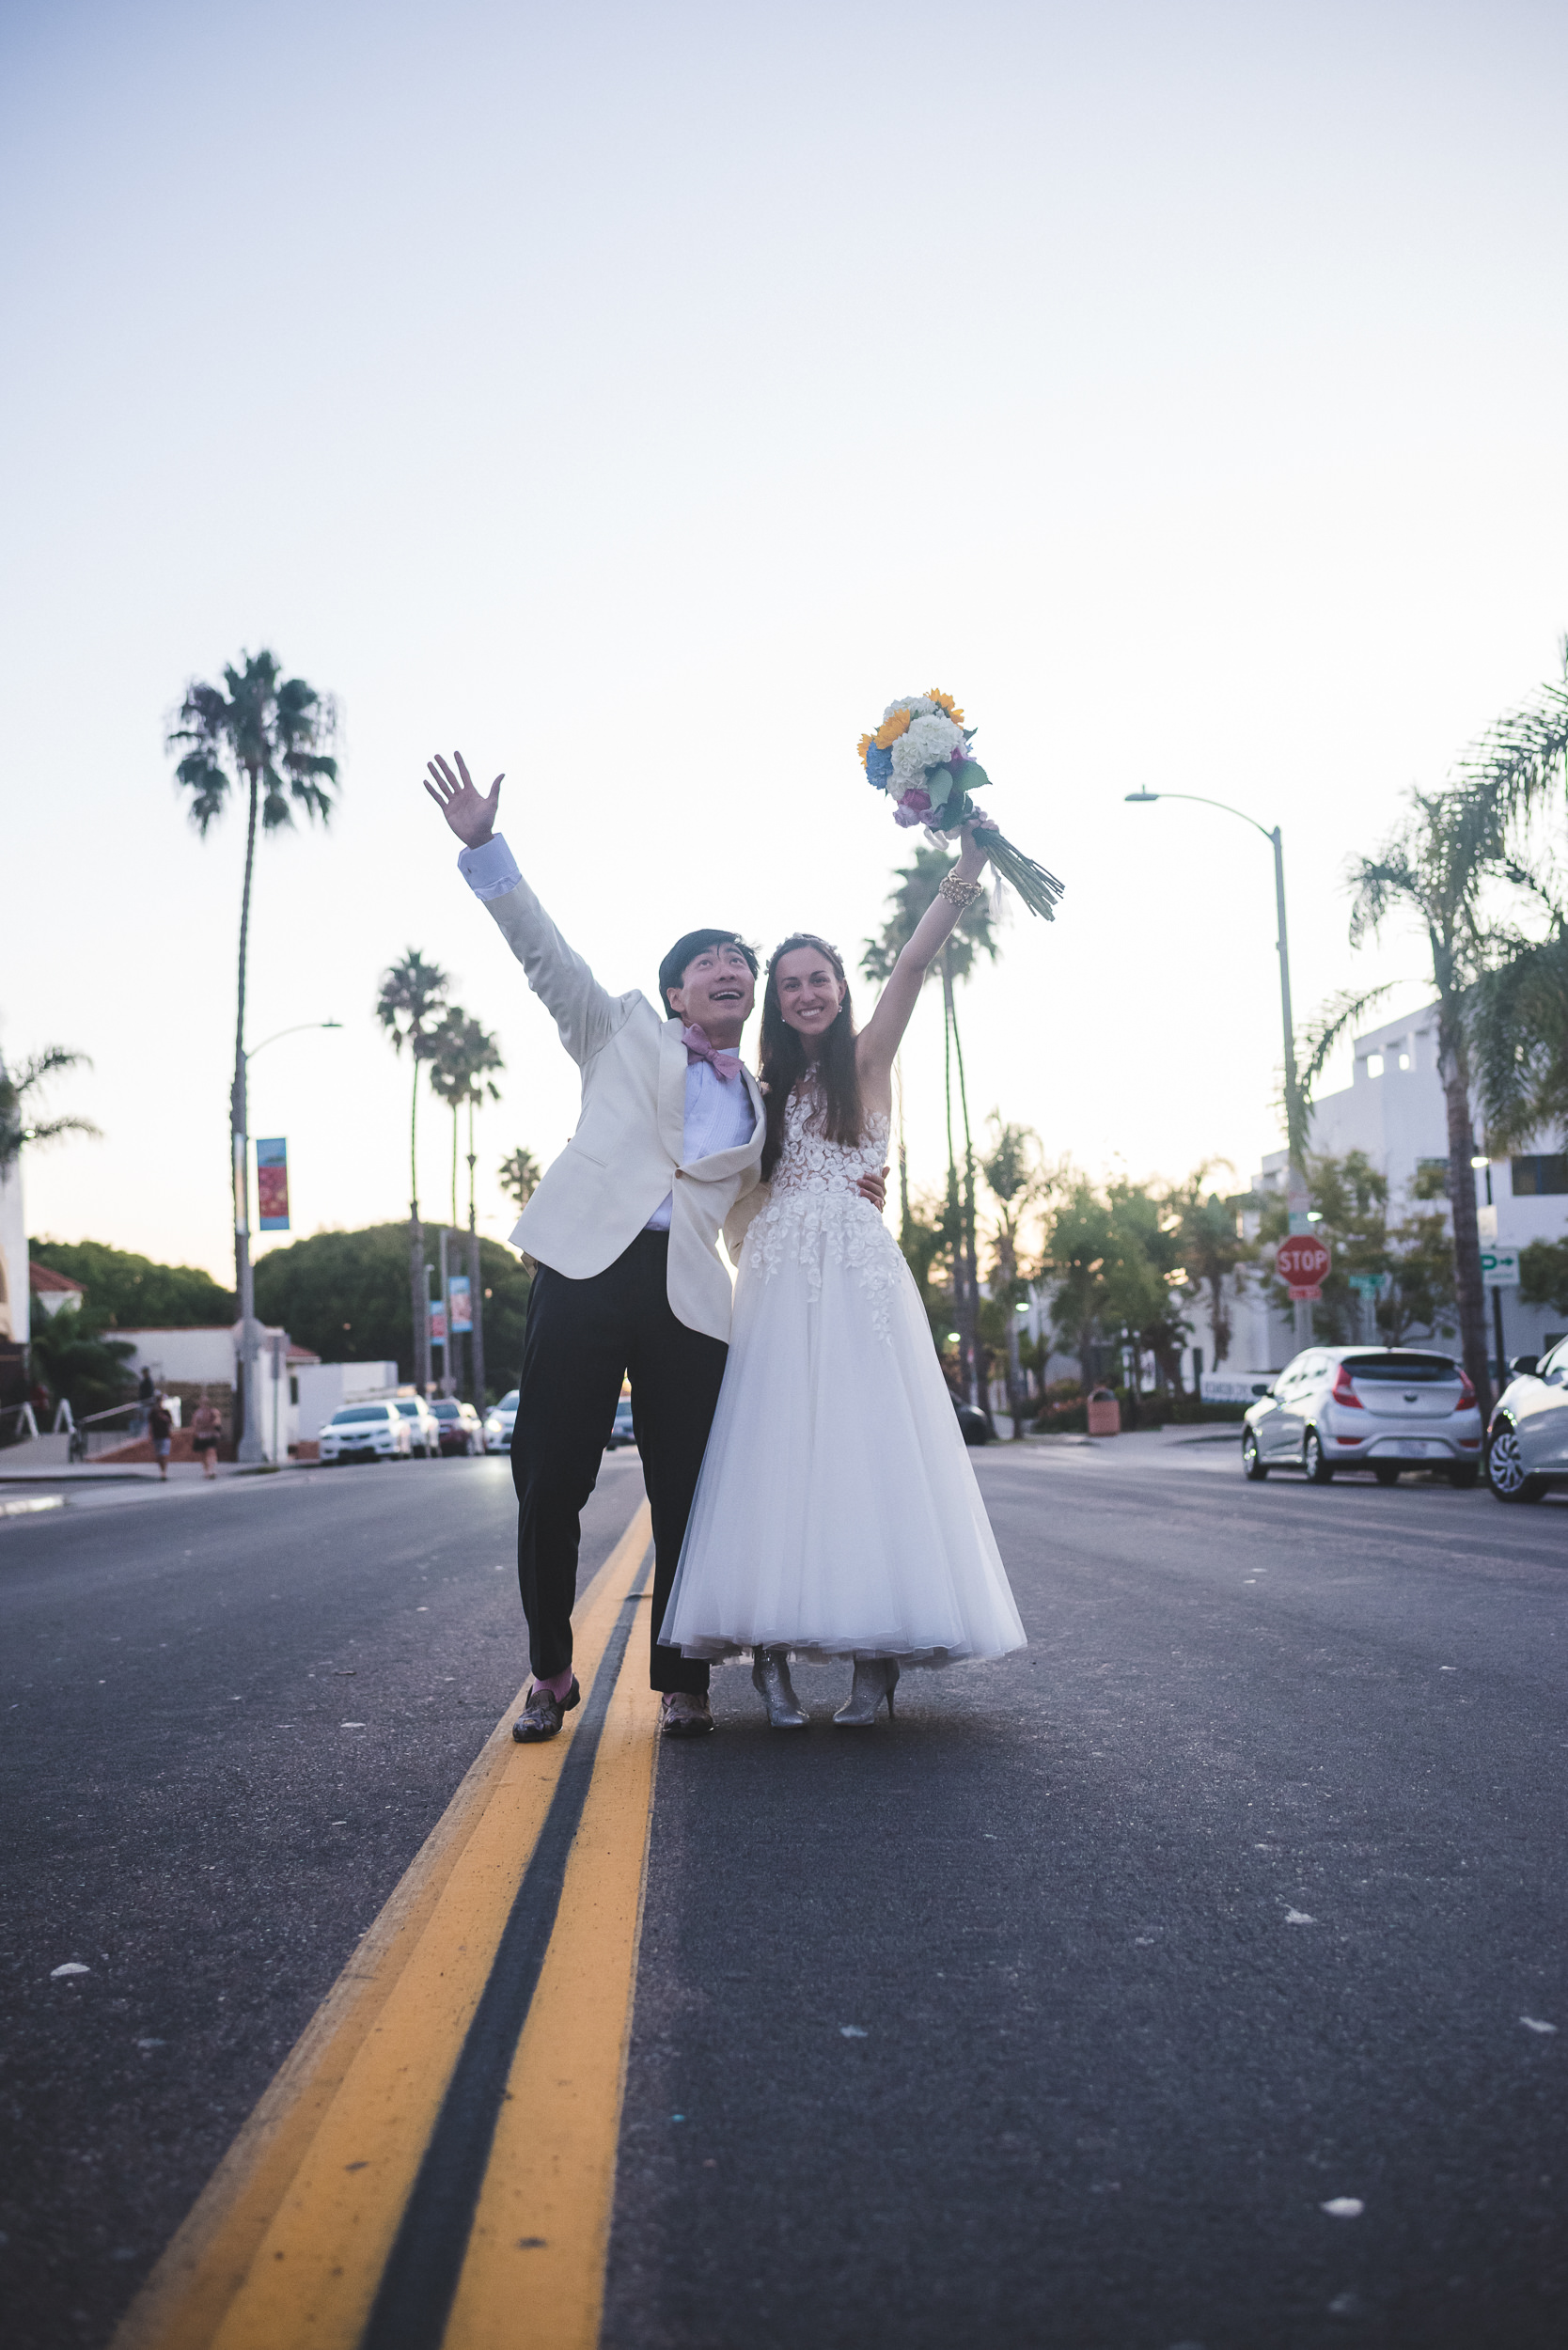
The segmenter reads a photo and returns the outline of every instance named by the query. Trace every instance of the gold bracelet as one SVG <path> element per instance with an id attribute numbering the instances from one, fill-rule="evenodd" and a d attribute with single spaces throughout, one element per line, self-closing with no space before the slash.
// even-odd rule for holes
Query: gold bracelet
<path id="1" fill-rule="evenodd" d="M 984 885 L 980 882 L 965 882 L 958 878 L 955 868 L 948 871 L 939 886 L 939 894 L 961 911 L 973 904 L 983 893 Z"/>

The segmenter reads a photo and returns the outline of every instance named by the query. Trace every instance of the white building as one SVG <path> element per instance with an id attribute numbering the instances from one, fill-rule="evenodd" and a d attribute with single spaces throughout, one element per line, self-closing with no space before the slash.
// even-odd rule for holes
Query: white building
<path id="1" fill-rule="evenodd" d="M 126 1367 L 137 1377 L 145 1369 L 157 1386 L 180 1402 L 186 1421 L 204 1392 L 227 1412 L 236 1391 L 241 1324 L 234 1324 L 110 1329 L 105 1336 L 133 1348 Z M 292 1344 L 281 1327 L 260 1325 L 260 1431 L 266 1459 L 284 1461 L 300 1439 L 300 1377 L 321 1366 L 314 1352 Z"/>
<path id="2" fill-rule="evenodd" d="M 1357 1149 L 1388 1179 L 1390 1211 L 1396 1214 L 1411 1202 L 1417 1174 L 1429 1168 L 1446 1177 L 1448 1163 L 1447 1110 L 1438 1070 L 1437 1008 L 1434 1003 L 1354 1039 L 1353 1084 L 1313 1104 L 1310 1150 L 1339 1158 Z M 1475 1172 L 1482 1244 L 1519 1250 L 1536 1239 L 1560 1239 L 1568 1230 L 1568 1155 L 1547 1149 L 1544 1136 L 1531 1152 L 1494 1161 Z M 1288 1314 L 1270 1311 L 1256 1284 L 1239 1313 L 1227 1370 L 1279 1368 L 1294 1350 L 1294 1326 Z M 1564 1335 L 1563 1317 L 1544 1307 L 1524 1307 L 1516 1287 L 1498 1290 L 1489 1324 L 1494 1356 L 1499 1306 L 1504 1355 L 1541 1352 Z M 1265 1194 L 1284 1191 L 1288 1155 L 1282 1151 L 1266 1155 L 1253 1187 Z"/>

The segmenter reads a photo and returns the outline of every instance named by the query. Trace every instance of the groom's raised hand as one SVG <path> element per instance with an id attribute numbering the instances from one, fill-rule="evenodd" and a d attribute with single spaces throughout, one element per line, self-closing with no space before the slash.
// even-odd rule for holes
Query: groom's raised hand
<path id="1" fill-rule="evenodd" d="M 488 794 L 479 792 L 473 784 L 461 753 L 455 753 L 456 776 L 444 758 L 438 757 L 429 762 L 425 789 L 440 807 L 450 828 L 468 848 L 479 848 L 492 838 L 497 811 L 499 790 L 504 776 L 497 776 Z"/>

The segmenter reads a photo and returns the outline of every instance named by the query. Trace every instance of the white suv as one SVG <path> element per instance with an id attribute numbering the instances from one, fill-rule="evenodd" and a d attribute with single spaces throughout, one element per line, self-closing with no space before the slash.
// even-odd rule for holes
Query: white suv
<path id="1" fill-rule="evenodd" d="M 402 1418 L 392 1402 L 378 1402 L 341 1407 L 321 1432 L 319 1441 L 321 1465 L 334 1465 L 352 1459 L 393 1459 L 413 1457 L 412 1423 Z"/>
<path id="2" fill-rule="evenodd" d="M 515 1388 L 507 1392 L 486 1415 L 483 1422 L 485 1449 L 489 1452 L 504 1452 L 510 1450 L 519 1399 L 519 1390 Z"/>
<path id="3" fill-rule="evenodd" d="M 1338 1470 L 1367 1468 L 1381 1484 L 1394 1484 L 1404 1468 L 1444 1471 L 1456 1487 L 1474 1487 L 1480 1474 L 1482 1432 L 1474 1387 L 1462 1367 L 1447 1355 L 1413 1349 L 1320 1346 L 1296 1355 L 1244 1418 L 1243 1469 L 1248 1480 L 1261 1480 L 1275 1467 L 1301 1470 L 1313 1483 L 1327 1483 Z"/>

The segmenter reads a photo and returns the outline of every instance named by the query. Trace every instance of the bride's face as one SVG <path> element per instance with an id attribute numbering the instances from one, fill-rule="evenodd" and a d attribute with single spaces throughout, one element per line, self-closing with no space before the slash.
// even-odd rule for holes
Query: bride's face
<path id="1" fill-rule="evenodd" d="M 845 993 L 844 983 L 838 978 L 830 962 L 815 948 L 804 948 L 792 950 L 774 966 L 774 977 L 782 1018 L 808 1043 L 820 1041 L 836 1019 Z"/>

